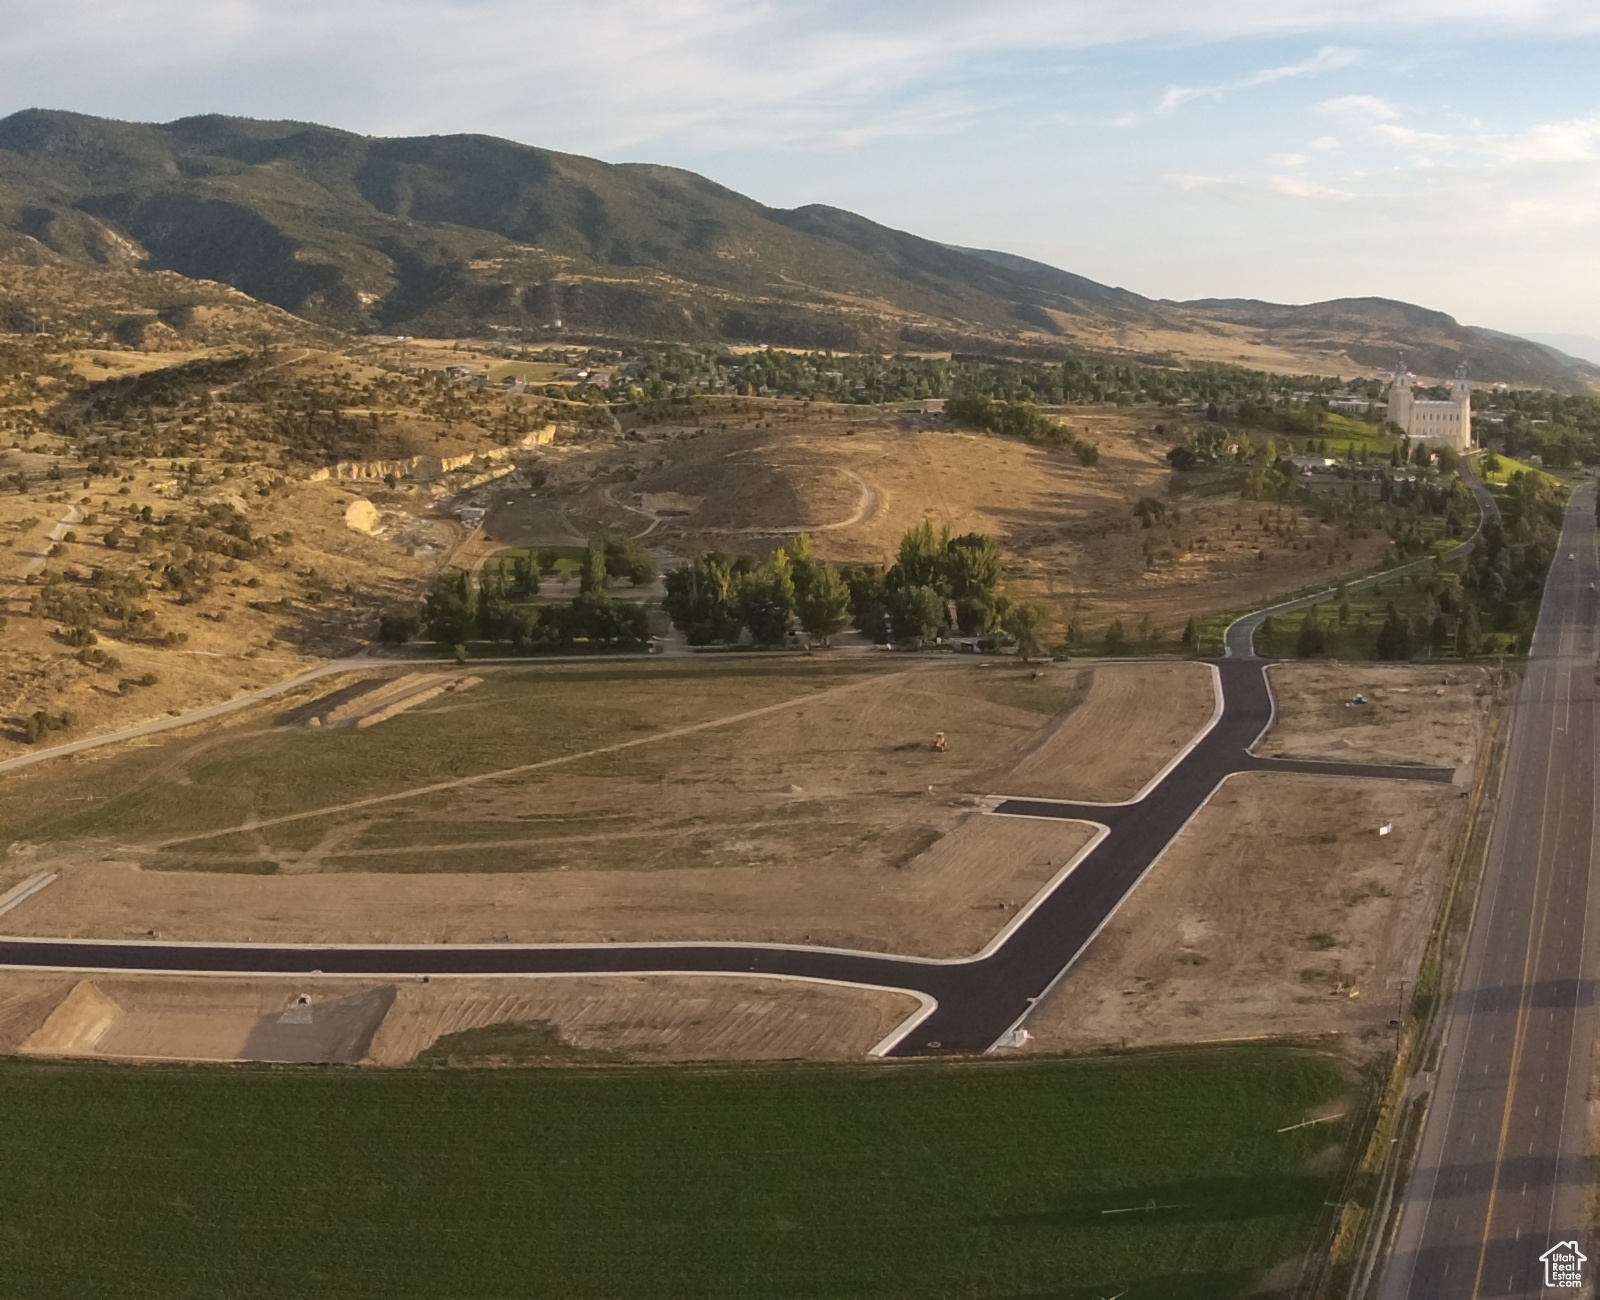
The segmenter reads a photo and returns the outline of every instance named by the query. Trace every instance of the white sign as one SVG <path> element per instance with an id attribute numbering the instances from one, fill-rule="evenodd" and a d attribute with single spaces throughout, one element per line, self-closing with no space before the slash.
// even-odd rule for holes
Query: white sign
<path id="1" fill-rule="evenodd" d="M 1544 1287 L 1555 1289 L 1576 1289 L 1582 1286 L 1581 1268 L 1587 1257 L 1579 1250 L 1575 1239 L 1557 1243 L 1539 1257 L 1545 1268 Z"/>

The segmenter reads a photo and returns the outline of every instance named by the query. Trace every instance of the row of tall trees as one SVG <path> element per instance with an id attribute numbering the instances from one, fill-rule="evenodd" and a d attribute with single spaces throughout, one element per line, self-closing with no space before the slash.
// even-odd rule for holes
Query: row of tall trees
<path id="1" fill-rule="evenodd" d="M 419 634 L 443 646 L 463 646 L 471 640 L 507 644 L 517 651 L 569 645 L 578 641 L 615 648 L 637 648 L 649 639 L 648 611 L 639 602 L 618 600 L 609 593 L 612 581 L 626 578 L 634 587 L 652 582 L 658 573 L 652 556 L 635 541 L 607 534 L 592 539 L 581 560 L 578 595 L 570 601 L 533 603 L 540 591 L 540 575 L 554 572 L 558 553 L 550 549 L 483 566 L 476 583 L 464 569 L 439 574 L 420 606 L 391 605 L 380 615 L 379 636 L 383 643 L 400 646 Z"/>
<path id="2" fill-rule="evenodd" d="M 850 589 L 838 569 L 817 559 L 809 538 L 802 534 L 764 563 L 718 551 L 708 551 L 666 576 L 663 608 L 691 645 L 737 643 L 746 632 L 756 645 L 783 645 L 795 625 L 823 645 L 851 621 Z"/>
<path id="3" fill-rule="evenodd" d="M 712 550 L 667 576 L 664 609 L 693 645 L 737 643 L 746 633 L 755 645 L 781 645 L 796 628 L 822 644 L 849 625 L 877 640 L 911 646 L 944 637 L 953 629 L 974 637 L 1010 637 L 1026 655 L 1043 654 L 1046 616 L 1037 606 L 1013 604 L 1003 593 L 1001 552 L 993 539 L 978 532 L 952 537 L 947 530 L 937 535 L 927 521 L 902 537 L 895 563 L 887 568 L 854 564 L 837 569 L 817 560 L 809 538 L 801 536 L 764 563 Z"/>

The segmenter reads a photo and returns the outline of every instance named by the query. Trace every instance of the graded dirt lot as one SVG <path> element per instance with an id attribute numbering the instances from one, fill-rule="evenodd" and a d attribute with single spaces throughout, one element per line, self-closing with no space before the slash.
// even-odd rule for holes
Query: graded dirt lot
<path id="1" fill-rule="evenodd" d="M 7 915 L 7 932 L 81 937 L 278 942 L 395 943 L 734 941 L 800 943 L 940 957 L 964 956 L 979 949 L 1088 842 L 1092 831 L 1082 825 L 993 818 L 967 810 L 948 832 L 924 831 L 929 847 L 891 866 L 854 863 L 843 845 L 809 867 L 745 864 L 629 870 L 582 868 L 476 874 L 342 872 L 262 875 L 145 871 L 125 862 L 89 862 L 66 866 L 60 881 Z M 723 846 L 729 859 L 748 858 L 756 845 L 734 841 Z"/>
<path id="2" fill-rule="evenodd" d="M 1212 670 L 1199 663 L 1107 663 L 1086 670 L 1091 680 L 1083 703 L 1056 723 L 1005 777 L 1003 791 L 1006 795 L 1116 803 L 1133 797 L 1210 722 L 1218 703 Z"/>
<path id="3" fill-rule="evenodd" d="M 860 1057 L 919 1007 L 910 995 L 790 980 L 659 976 L 384 982 L 139 976 L 44 976 L 0 971 L 0 1053 L 156 1060 L 340 1060 L 388 1065 L 407 1065 L 443 1036 L 469 1034 L 446 1045 L 449 1059 L 463 1063 L 495 1064 L 503 1045 L 469 1032 L 494 1027 L 542 1033 L 541 1059 L 660 1062 L 729 1060 L 844 1059 Z M 356 1053 L 329 1053 L 327 1025 L 352 1007 L 365 1014 Z"/>
<path id="4" fill-rule="evenodd" d="M 575 1059 L 592 1056 L 643 1061 L 846 1059 L 861 1057 L 919 1007 L 909 995 L 804 982 L 736 978 L 647 976 L 639 977 L 541 979 L 517 981 L 462 980 L 400 984 L 395 1003 L 373 1043 L 371 1056 L 379 1064 L 406 1064 L 442 1037 L 488 1026 L 542 1024 L 552 1027 Z"/>
<path id="5" fill-rule="evenodd" d="M 1486 673 L 1455 669 L 1456 686 L 1439 688 L 1440 672 L 1423 667 L 1340 668 L 1328 665 L 1283 665 L 1272 669 L 1280 721 L 1265 749 L 1299 756 L 1387 762 L 1416 761 L 1456 766 L 1455 785 L 1250 773 L 1230 778 L 1156 865 L 1075 967 L 1028 1019 L 1032 1051 L 1070 1051 L 1211 1041 L 1243 1037 L 1338 1033 L 1361 1055 L 1381 1050 L 1401 979 L 1414 980 L 1467 805 L 1463 797 L 1487 730 Z M 1341 699 L 1361 688 L 1379 701 L 1374 721 L 1341 748 L 1328 743 L 1345 737 Z"/>
<path id="6" fill-rule="evenodd" d="M 1457 784 L 1467 784 L 1475 768 L 1478 746 L 1494 697 L 1495 670 L 1488 665 L 1453 664 L 1431 669 L 1410 665 L 1375 664 L 1283 663 L 1268 670 L 1279 712 L 1271 731 L 1259 749 L 1262 754 L 1283 757 L 1333 758 L 1343 762 L 1416 763 L 1458 767 Z M 1363 705 L 1352 704 L 1357 694 L 1366 697 Z"/>

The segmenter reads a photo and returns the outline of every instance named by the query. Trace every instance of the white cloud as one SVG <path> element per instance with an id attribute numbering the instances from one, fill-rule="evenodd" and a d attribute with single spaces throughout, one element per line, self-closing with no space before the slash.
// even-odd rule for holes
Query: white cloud
<path id="1" fill-rule="evenodd" d="M 1514 134 L 1474 133 L 1455 135 L 1419 130 L 1391 123 L 1378 124 L 1374 129 L 1375 138 L 1397 148 L 1458 155 L 1475 155 L 1501 164 L 1516 165 L 1578 163 L 1600 161 L 1600 114 L 1588 118 L 1536 125 Z"/>
<path id="2" fill-rule="evenodd" d="M 1361 59 L 1360 51 L 1327 45 L 1311 58 L 1297 63 L 1264 69 L 1228 83 L 1208 86 L 1173 86 L 1168 88 L 1155 108 L 1157 113 L 1171 112 L 1184 104 L 1200 98 L 1219 100 L 1229 93 L 1266 86 L 1277 82 L 1316 75 L 1324 72 L 1351 67 Z"/>
<path id="3" fill-rule="evenodd" d="M 1306 154 L 1289 153 L 1274 155 L 1268 160 L 1276 166 L 1289 167 L 1302 167 L 1311 161 L 1310 156 Z"/>
<path id="4" fill-rule="evenodd" d="M 1357 122 L 1386 121 L 1395 119 L 1401 116 L 1399 109 L 1382 98 L 1367 94 L 1353 94 L 1322 101 L 1316 106 L 1320 111 Z"/>
<path id="5" fill-rule="evenodd" d="M 1275 193 L 1298 199 L 1331 199 L 1348 200 L 1357 197 L 1354 192 L 1337 188 L 1302 175 L 1292 176 L 1279 175 L 1270 178 L 1269 187 Z"/>
<path id="6" fill-rule="evenodd" d="M 1183 191 L 1194 191 L 1226 186 L 1230 183 L 1221 177 L 1203 175 L 1169 175 L 1161 178 L 1163 183 Z"/>
<path id="7" fill-rule="evenodd" d="M 36 103 L 147 119 L 211 110 L 332 120 L 381 133 L 473 129 L 614 152 L 673 137 L 691 137 L 700 145 L 849 143 L 903 133 L 925 105 L 937 131 L 952 130 L 952 84 L 978 63 L 1152 41 L 1164 46 L 1337 33 L 1342 40 L 1418 32 L 1448 21 L 1454 31 L 1571 34 L 1600 31 L 1600 8 L 1590 0 L 1217 0 L 1180 7 L 1167 0 L 995 0 L 978 10 L 965 0 L 884 0 L 870 6 L 836 0 L 584 0 L 133 0 L 5 0 L 0 47 L 0 112 Z M 1307 60 L 1264 69 L 1234 83 L 1170 91 L 1171 104 L 1347 66 L 1357 57 L 1343 46 L 1328 46 Z"/>
<path id="8" fill-rule="evenodd" d="M 1331 136 L 1324 135 L 1313 140 L 1309 147 L 1314 150 L 1323 151 L 1337 151 L 1342 150 L 1343 146 L 1339 140 Z"/>

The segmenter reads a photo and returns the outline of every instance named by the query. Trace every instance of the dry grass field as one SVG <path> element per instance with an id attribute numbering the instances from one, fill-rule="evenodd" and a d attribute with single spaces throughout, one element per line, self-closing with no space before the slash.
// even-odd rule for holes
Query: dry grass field
<path id="1" fill-rule="evenodd" d="M 1358 538 L 1338 534 L 1298 508 L 1245 500 L 1221 482 L 1177 487 L 1165 457 L 1175 435 L 1155 436 L 1154 424 L 1176 418 L 1158 408 L 1066 408 L 1054 413 L 1102 451 L 1098 466 L 1086 469 L 1073 455 L 998 437 L 953 430 L 923 416 L 884 409 L 744 401 L 738 409 L 711 407 L 699 424 L 641 426 L 626 443 L 602 442 L 568 448 L 548 462 L 549 482 L 531 495 L 512 494 L 494 503 L 485 524 L 487 536 L 505 547 L 565 544 L 600 526 L 638 536 L 663 552 L 682 555 L 713 547 L 763 556 L 795 532 L 810 532 L 821 556 L 843 563 L 891 562 L 900 535 L 926 518 L 956 534 L 980 530 L 998 538 L 1007 556 L 1011 594 L 1045 603 L 1060 630 L 1075 616 L 1096 636 L 1115 618 L 1131 631 L 1146 617 L 1172 638 L 1191 615 L 1252 607 L 1281 592 L 1371 568 L 1388 544 L 1381 534 Z M 1132 512 L 1145 496 L 1163 501 L 1165 521 L 1144 529 Z"/>
<path id="2" fill-rule="evenodd" d="M 858 657 L 553 667 L 494 671 L 470 691 L 440 695 L 371 729 L 304 726 L 307 719 L 360 705 L 301 703 L 276 715 L 297 724 L 266 728 L 248 719 L 203 737 L 155 740 L 130 755 L 75 761 L 67 770 L 19 773 L 0 805 L 14 842 L 6 863 L 12 875 L 59 869 L 63 879 L 7 917 L 13 929 L 77 934 L 353 941 L 768 939 L 954 957 L 978 949 L 1089 837 L 1085 826 L 987 819 L 976 806 L 1031 755 L 1030 780 L 1043 780 L 1038 750 L 1080 706 L 1087 720 L 1072 732 L 1088 747 L 1121 745 L 1125 783 L 1137 788 L 1172 755 L 1170 727 L 1138 725 L 1126 708 L 1130 675 L 1188 676 L 1197 717 L 1209 714 L 1209 675 L 1200 666 L 1126 665 L 1091 669 Z M 1074 795 L 1072 765 L 1060 765 L 1063 798 Z M 949 751 L 933 751 L 933 729 L 947 733 Z"/>
<path id="3" fill-rule="evenodd" d="M 1011 795 L 1114 803 L 1133 798 L 1210 720 L 1219 704 L 1211 669 L 1199 663 L 1105 663 L 1088 670 L 1092 684 L 1083 703 L 1047 731 L 1005 777 L 1003 793 Z"/>

